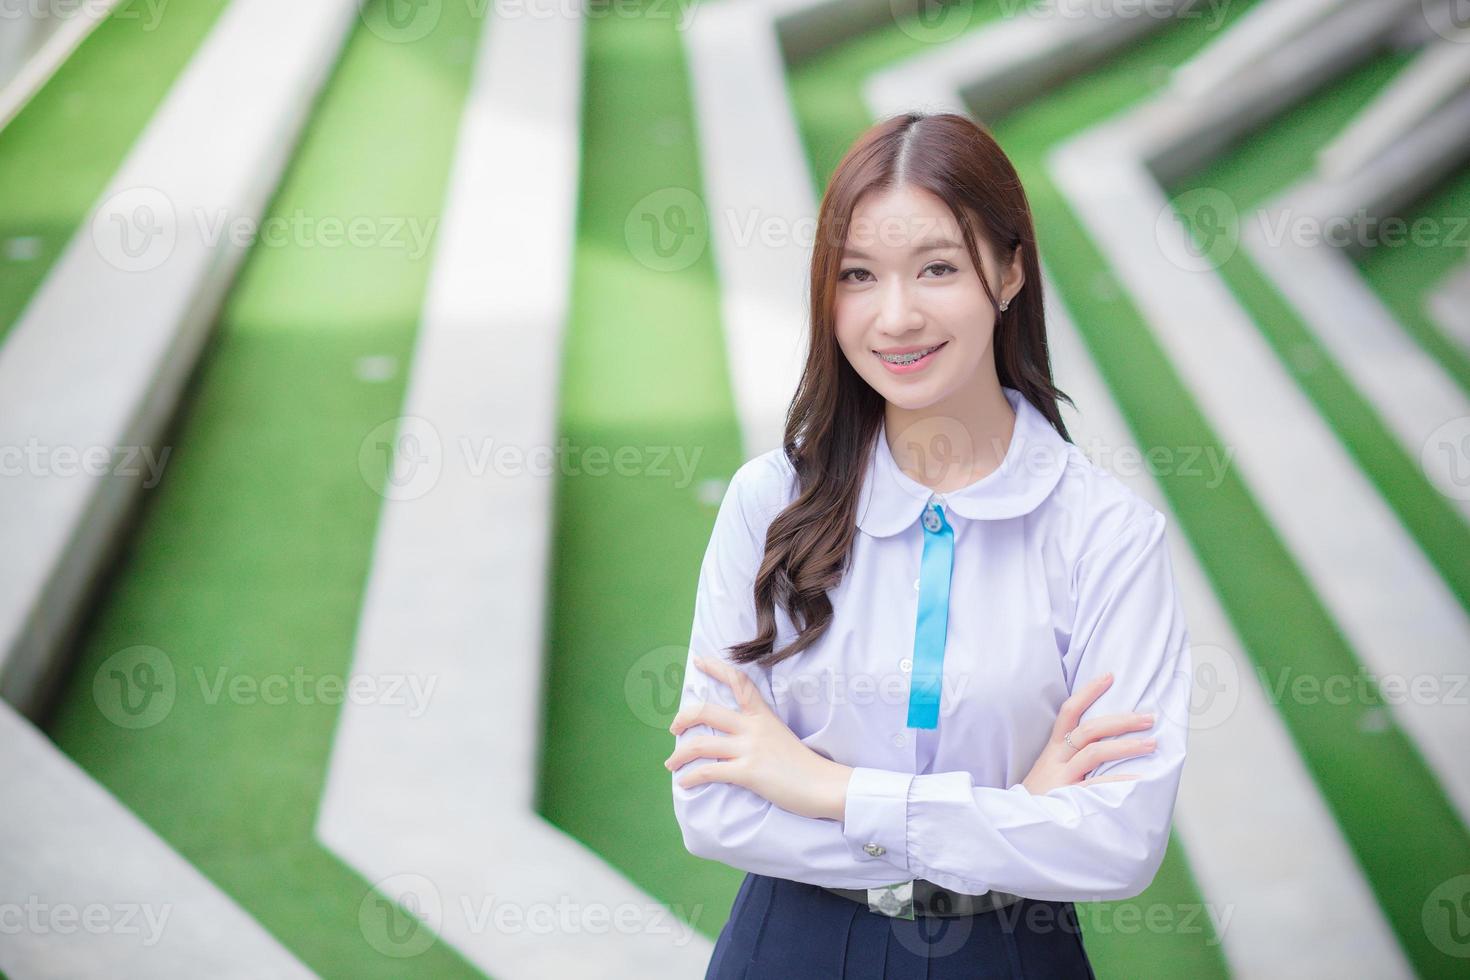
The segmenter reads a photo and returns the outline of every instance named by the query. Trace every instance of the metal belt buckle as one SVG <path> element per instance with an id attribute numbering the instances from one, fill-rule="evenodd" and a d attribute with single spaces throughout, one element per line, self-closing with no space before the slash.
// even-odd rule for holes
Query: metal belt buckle
<path id="1" fill-rule="evenodd" d="M 891 917 L 911 920 L 915 919 L 913 899 L 913 884 L 915 883 L 911 880 L 891 885 L 867 888 L 868 906 L 871 911 Z"/>

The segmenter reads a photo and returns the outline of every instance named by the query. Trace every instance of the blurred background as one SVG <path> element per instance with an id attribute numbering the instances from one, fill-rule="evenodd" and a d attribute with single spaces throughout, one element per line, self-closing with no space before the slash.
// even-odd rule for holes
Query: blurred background
<path id="1" fill-rule="evenodd" d="M 844 150 L 874 120 L 911 109 L 966 112 L 992 130 L 1026 183 L 1045 269 L 1048 335 L 1073 441 L 1166 513 L 1194 646 L 1190 752 L 1166 860 L 1150 889 L 1131 900 L 1076 905 L 1099 977 L 1445 977 L 1470 975 L 1470 10 L 1467 0 L 710 0 L 85 0 L 7 4 L 0 36 L 0 971 L 10 977 L 700 977 L 744 873 L 688 855 L 670 807 L 667 728 L 680 695 L 698 566 L 727 480 L 742 461 L 777 445 L 805 343 L 807 262 L 821 188 Z"/>

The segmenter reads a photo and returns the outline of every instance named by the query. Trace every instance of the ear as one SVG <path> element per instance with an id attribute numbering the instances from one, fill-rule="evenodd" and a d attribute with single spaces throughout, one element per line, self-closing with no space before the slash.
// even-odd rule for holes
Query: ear
<path id="1" fill-rule="evenodd" d="M 1012 251 L 1011 259 L 1004 272 L 1002 279 L 1001 295 L 1010 297 L 1012 301 L 1025 285 L 1025 277 L 1022 246 L 1018 244 Z"/>

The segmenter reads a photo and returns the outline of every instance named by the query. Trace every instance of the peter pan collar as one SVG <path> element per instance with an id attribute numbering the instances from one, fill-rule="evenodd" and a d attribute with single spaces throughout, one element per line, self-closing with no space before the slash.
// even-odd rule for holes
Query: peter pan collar
<path id="1" fill-rule="evenodd" d="M 880 537 L 899 533 L 918 519 L 931 496 L 937 496 L 948 508 L 968 519 L 998 519 L 1018 516 L 1034 510 L 1054 489 L 1064 469 L 1069 445 L 1048 421 L 1017 389 L 1001 386 L 1017 417 L 1012 437 L 1000 467 L 978 481 L 956 490 L 939 494 L 901 471 L 892 455 L 886 437 L 886 421 L 881 423 L 872 449 L 857 507 L 858 525 L 865 533 Z"/>

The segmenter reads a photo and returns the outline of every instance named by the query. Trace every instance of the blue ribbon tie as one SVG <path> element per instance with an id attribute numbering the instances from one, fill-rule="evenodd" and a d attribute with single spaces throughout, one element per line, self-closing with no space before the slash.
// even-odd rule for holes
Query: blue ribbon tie
<path id="1" fill-rule="evenodd" d="M 941 504 L 931 497 L 922 516 L 924 534 L 907 725 L 912 728 L 935 729 L 938 721 L 948 614 L 950 584 L 953 560 L 953 527 L 948 523 Z"/>

